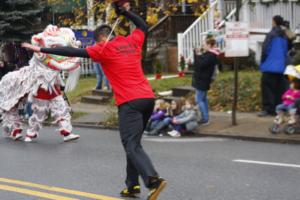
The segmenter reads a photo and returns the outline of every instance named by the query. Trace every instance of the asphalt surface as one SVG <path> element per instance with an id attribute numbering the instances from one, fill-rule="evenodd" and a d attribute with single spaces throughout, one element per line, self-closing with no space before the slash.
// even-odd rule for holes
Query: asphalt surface
<path id="1" fill-rule="evenodd" d="M 251 142 L 214 138 L 183 138 L 179 139 L 161 138 L 144 138 L 144 145 L 161 176 L 168 180 L 168 186 L 161 196 L 160 200 L 300 200 L 300 149 L 298 145 Z M 9 139 L 0 138 L 0 200 L 33 200 L 46 198 L 35 197 L 1 189 L 2 185 L 45 192 L 80 199 L 93 199 L 23 186 L 16 184 L 2 182 L 2 179 L 17 180 L 69 189 L 112 197 L 118 197 L 118 193 L 124 188 L 125 166 L 125 158 L 119 137 L 118 132 L 114 131 L 90 129 L 75 129 L 75 132 L 81 134 L 81 138 L 78 142 L 64 143 L 54 127 L 43 129 L 37 143 L 14 142 Z M 284 166 L 232 162 L 238 159 L 280 163 L 288 165 Z M 140 199 L 146 199 L 146 190 L 144 189 Z"/>

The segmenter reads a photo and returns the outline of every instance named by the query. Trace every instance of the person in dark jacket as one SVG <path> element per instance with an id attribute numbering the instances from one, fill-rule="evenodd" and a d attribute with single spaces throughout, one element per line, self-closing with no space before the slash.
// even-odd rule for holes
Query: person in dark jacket
<path id="1" fill-rule="evenodd" d="M 196 90 L 196 101 L 198 105 L 201 112 L 201 117 L 200 124 L 208 124 L 209 122 L 209 110 L 208 103 L 207 92 L 210 88 L 210 85 L 213 79 L 213 76 L 215 72 L 217 64 L 218 64 L 218 56 L 219 52 L 215 49 L 216 44 L 216 40 L 213 38 L 208 38 L 205 43 L 204 47 L 205 51 L 202 55 L 197 55 L 195 51 L 194 60 L 194 71 L 192 85 Z"/>
<path id="2" fill-rule="evenodd" d="M 281 16 L 273 16 L 273 27 L 271 31 L 267 35 L 262 48 L 262 53 L 260 69 L 262 73 L 261 87 L 262 91 L 262 112 L 259 113 L 258 116 L 262 117 L 270 115 L 275 115 L 275 111 L 276 105 L 280 104 L 281 97 L 288 86 L 287 80 L 285 78 L 283 73 L 284 73 L 286 65 L 286 61 L 288 50 L 288 41 L 285 33 L 281 26 L 282 26 L 284 21 Z"/>

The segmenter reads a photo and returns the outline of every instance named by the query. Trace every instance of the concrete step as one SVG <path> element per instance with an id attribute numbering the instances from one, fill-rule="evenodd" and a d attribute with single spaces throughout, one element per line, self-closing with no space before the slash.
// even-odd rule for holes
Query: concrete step
<path id="1" fill-rule="evenodd" d="M 191 86 L 179 86 L 181 87 L 176 87 L 172 89 L 172 93 L 174 97 L 184 97 L 190 94 L 190 93 L 194 93 L 195 91 L 195 89 Z"/>
<path id="2" fill-rule="evenodd" d="M 108 97 L 112 97 L 113 95 L 112 91 L 110 90 L 93 90 L 92 93 L 93 96 L 99 96 Z"/>
<path id="3" fill-rule="evenodd" d="M 96 104 L 103 104 L 108 102 L 110 98 L 110 97 L 94 96 L 83 96 L 81 99 L 81 103 Z"/>

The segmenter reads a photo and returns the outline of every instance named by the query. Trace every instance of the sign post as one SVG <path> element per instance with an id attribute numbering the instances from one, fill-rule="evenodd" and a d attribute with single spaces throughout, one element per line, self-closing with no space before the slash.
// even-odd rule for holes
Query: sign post
<path id="1" fill-rule="evenodd" d="M 226 23 L 225 50 L 225 56 L 228 57 L 234 57 L 234 92 L 233 96 L 232 115 L 232 125 L 237 125 L 236 114 L 237 110 L 238 96 L 238 71 L 240 63 L 239 62 L 239 57 L 245 57 L 249 55 L 249 32 L 248 25 L 247 23 L 239 22 L 239 14 L 240 2 L 241 1 L 237 0 L 237 5 L 236 22 L 228 22 Z"/>

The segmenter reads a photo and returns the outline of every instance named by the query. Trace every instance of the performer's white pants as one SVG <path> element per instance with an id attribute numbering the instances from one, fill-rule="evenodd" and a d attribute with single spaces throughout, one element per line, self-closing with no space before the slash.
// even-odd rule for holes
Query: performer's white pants
<path id="1" fill-rule="evenodd" d="M 42 123 L 47 119 L 49 111 L 50 113 L 51 111 L 51 116 L 55 121 L 55 123 L 58 123 L 60 128 L 60 133 L 63 135 L 67 135 L 71 133 L 72 131 L 71 117 L 70 112 L 71 110 L 61 95 L 51 100 L 45 100 L 34 98 L 33 97 L 32 104 L 33 115 L 29 118 L 29 128 L 27 131 L 27 136 L 31 136 L 33 137 L 37 135 L 38 135 L 39 131 L 42 127 Z"/>

